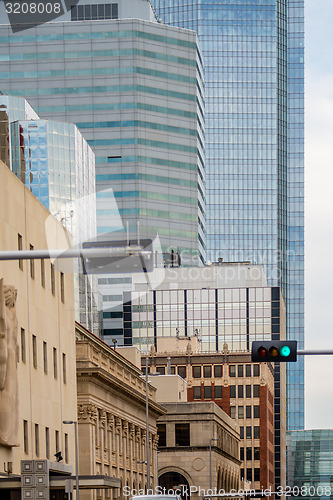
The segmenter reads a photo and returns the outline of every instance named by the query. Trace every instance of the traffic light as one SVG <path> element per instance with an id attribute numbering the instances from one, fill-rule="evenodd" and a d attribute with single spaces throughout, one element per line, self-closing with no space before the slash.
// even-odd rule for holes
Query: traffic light
<path id="1" fill-rule="evenodd" d="M 282 341 L 271 340 L 267 341 L 256 341 L 252 342 L 252 347 L 251 358 L 252 362 L 295 362 L 297 359 L 297 341 Z"/>

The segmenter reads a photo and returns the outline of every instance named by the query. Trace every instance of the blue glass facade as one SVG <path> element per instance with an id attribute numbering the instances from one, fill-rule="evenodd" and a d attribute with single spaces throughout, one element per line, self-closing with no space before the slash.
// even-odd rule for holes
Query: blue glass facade
<path id="1" fill-rule="evenodd" d="M 291 431 L 287 433 L 288 484 L 291 488 L 291 494 L 308 500 L 311 498 L 317 500 L 320 498 L 332 498 L 333 490 L 333 429 L 325 430 L 317 429 L 319 430 Z"/>
<path id="2" fill-rule="evenodd" d="M 303 51 L 304 0 L 221 0 L 217 2 L 210 0 L 155 0 L 154 4 L 158 14 L 165 23 L 197 30 L 204 58 L 206 93 L 206 159 L 207 251 L 209 259 L 215 261 L 221 256 L 226 261 L 250 261 L 264 264 L 269 286 L 281 286 L 287 307 L 287 337 L 299 340 L 302 347 L 304 335 L 304 252 L 303 137 L 304 122 L 303 88 L 304 74 Z M 304 427 L 304 367 L 300 360 L 295 367 L 288 367 L 288 428 L 298 429 Z"/>

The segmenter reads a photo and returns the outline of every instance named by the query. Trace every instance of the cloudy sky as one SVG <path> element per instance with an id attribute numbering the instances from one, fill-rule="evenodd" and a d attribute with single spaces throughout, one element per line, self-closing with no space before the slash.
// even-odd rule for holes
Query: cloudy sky
<path id="1" fill-rule="evenodd" d="M 333 348 L 333 0 L 305 0 L 305 37 L 306 63 L 305 84 L 305 120 L 306 188 L 305 247 L 306 319 L 306 348 Z M 306 428 L 333 428 L 333 356 L 306 356 Z"/>

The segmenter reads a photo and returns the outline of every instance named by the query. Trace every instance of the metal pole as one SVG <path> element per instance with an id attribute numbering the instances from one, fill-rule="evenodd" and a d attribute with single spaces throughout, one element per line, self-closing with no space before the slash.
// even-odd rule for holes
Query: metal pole
<path id="1" fill-rule="evenodd" d="M 150 451 L 149 430 L 149 405 L 148 394 L 149 396 L 148 389 L 149 389 L 148 384 L 149 384 L 148 377 L 148 355 L 146 358 L 146 441 L 147 463 L 147 492 L 150 488 Z"/>
<path id="2" fill-rule="evenodd" d="M 329 350 L 297 350 L 297 355 L 331 355 L 333 354 L 333 350 L 327 349 Z"/>
<path id="3" fill-rule="evenodd" d="M 212 485 L 212 462 L 211 451 L 212 445 L 211 447 L 212 439 L 210 439 L 209 444 L 209 488 L 211 491 Z"/>
<path id="4" fill-rule="evenodd" d="M 77 421 L 74 421 L 75 433 L 75 453 L 76 473 L 76 500 L 79 500 L 79 482 L 78 463 L 78 434 Z"/>
<path id="5" fill-rule="evenodd" d="M 0 261 L 13 260 L 30 260 L 48 258 L 52 259 L 81 258 L 89 258 L 125 256 L 136 254 L 143 255 L 151 253 L 144 250 L 139 245 L 132 245 L 134 246 L 120 247 L 88 248 L 79 249 L 69 248 L 71 249 L 47 250 L 30 250 L 8 251 L 0 251 Z"/>
<path id="6" fill-rule="evenodd" d="M 74 424 L 75 438 L 75 454 L 76 484 L 76 500 L 79 500 L 79 478 L 78 457 L 78 432 L 77 421 L 68 420 L 64 420 L 62 424 L 69 425 Z"/>
<path id="7" fill-rule="evenodd" d="M 209 442 L 209 489 L 212 490 L 212 441 L 218 441 L 218 438 L 211 438 Z"/>

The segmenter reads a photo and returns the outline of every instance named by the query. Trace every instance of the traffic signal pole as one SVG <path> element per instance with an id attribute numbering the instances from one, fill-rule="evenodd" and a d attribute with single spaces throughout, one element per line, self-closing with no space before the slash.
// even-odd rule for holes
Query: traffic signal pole
<path id="1" fill-rule="evenodd" d="M 333 355 L 333 349 L 327 349 L 325 350 L 297 350 L 297 355 Z"/>

